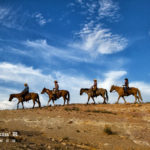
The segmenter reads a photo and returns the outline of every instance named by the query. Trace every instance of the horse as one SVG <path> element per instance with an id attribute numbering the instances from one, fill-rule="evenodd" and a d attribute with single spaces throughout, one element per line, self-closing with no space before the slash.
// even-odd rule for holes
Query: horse
<path id="1" fill-rule="evenodd" d="M 88 104 L 91 97 L 94 102 L 95 105 L 95 102 L 94 97 L 101 96 L 102 96 L 104 100 L 103 103 L 104 104 L 106 104 L 108 101 L 108 94 L 107 90 L 102 88 L 98 88 L 96 91 L 96 95 L 93 95 L 93 93 L 92 89 L 85 88 L 81 88 L 80 91 L 80 95 L 83 95 L 81 94 L 86 93 L 88 95 L 88 99 L 87 104 Z"/>
<path id="2" fill-rule="evenodd" d="M 41 107 L 40 98 L 39 100 L 39 95 L 36 93 L 29 93 L 25 96 L 25 100 L 23 100 L 22 95 L 22 93 L 17 93 L 19 94 L 10 94 L 9 101 L 12 101 L 13 98 L 17 98 L 18 99 L 17 108 L 18 110 L 20 101 L 22 104 L 23 110 L 24 108 L 24 104 L 23 103 L 24 101 L 28 101 L 32 99 L 33 101 L 33 107 L 31 108 L 34 108 L 35 104 L 35 102 L 37 102 L 39 106 L 40 107 Z"/>
<path id="3" fill-rule="evenodd" d="M 135 102 L 133 103 L 137 103 L 137 98 L 138 100 L 139 104 L 140 103 L 144 102 L 143 101 L 140 90 L 138 88 L 132 87 L 128 89 L 128 93 L 126 93 L 124 92 L 124 88 L 122 87 L 117 86 L 113 85 L 112 84 L 110 91 L 110 92 L 115 91 L 117 92 L 119 96 L 117 102 L 116 101 L 117 105 L 121 96 L 126 104 L 126 101 L 124 97 L 125 96 L 133 95 L 135 98 Z"/>
<path id="4" fill-rule="evenodd" d="M 59 90 L 59 92 L 57 94 L 57 98 L 54 98 L 53 90 L 48 90 L 50 89 L 43 88 L 43 91 L 42 89 L 41 94 L 47 93 L 49 97 L 49 99 L 47 105 L 48 106 L 51 100 L 53 101 L 53 105 L 55 105 L 54 101 L 60 98 L 61 97 L 63 97 L 64 103 L 63 105 L 65 105 L 67 99 L 67 104 L 69 104 L 70 99 L 70 95 L 69 91 L 65 90 Z"/>

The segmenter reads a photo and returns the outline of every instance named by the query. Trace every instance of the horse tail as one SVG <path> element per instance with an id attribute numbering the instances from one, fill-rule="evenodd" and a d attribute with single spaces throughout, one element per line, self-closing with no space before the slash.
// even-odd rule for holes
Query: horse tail
<path id="1" fill-rule="evenodd" d="M 106 97 L 107 103 L 109 99 L 107 90 L 105 90 L 106 92 L 105 91 L 106 95 Z"/>
<path id="2" fill-rule="evenodd" d="M 69 91 L 67 91 L 68 99 L 68 105 L 70 100 L 70 95 Z"/>
<path id="3" fill-rule="evenodd" d="M 40 98 L 39 100 L 39 95 L 37 93 L 37 99 L 39 106 L 40 107 L 41 107 Z"/>
<path id="4" fill-rule="evenodd" d="M 141 100 L 142 101 L 143 101 L 140 90 L 138 88 L 137 90 L 138 94 Z"/>

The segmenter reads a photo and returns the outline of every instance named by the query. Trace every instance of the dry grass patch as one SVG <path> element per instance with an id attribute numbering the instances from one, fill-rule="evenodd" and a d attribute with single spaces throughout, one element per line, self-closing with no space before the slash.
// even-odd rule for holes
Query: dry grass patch
<path id="1" fill-rule="evenodd" d="M 63 109 L 66 111 L 78 111 L 81 110 L 77 107 L 74 107 L 70 108 L 66 107 Z"/>
<path id="2" fill-rule="evenodd" d="M 104 113 L 116 115 L 118 114 L 110 111 L 104 110 L 87 110 L 84 112 L 88 112 L 99 113 Z"/>
<path id="3" fill-rule="evenodd" d="M 105 125 L 104 129 L 104 133 L 106 133 L 108 135 L 113 135 L 117 133 L 115 132 L 113 132 L 110 126 L 106 125 Z"/>

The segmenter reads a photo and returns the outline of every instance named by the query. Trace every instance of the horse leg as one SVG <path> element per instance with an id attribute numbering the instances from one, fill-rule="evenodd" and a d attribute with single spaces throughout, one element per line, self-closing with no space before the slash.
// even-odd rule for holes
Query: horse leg
<path id="1" fill-rule="evenodd" d="M 123 95 L 122 97 L 123 99 L 126 104 L 126 101 Z"/>
<path id="2" fill-rule="evenodd" d="M 65 105 L 66 100 L 64 96 L 63 98 L 64 100 L 64 104 L 62 105 Z"/>
<path id="3" fill-rule="evenodd" d="M 33 100 L 33 107 L 31 108 L 34 108 L 35 104 L 35 100 Z"/>
<path id="4" fill-rule="evenodd" d="M 137 95 L 137 99 L 140 104 L 141 102 L 138 96 Z"/>
<path id="5" fill-rule="evenodd" d="M 135 99 L 135 103 L 134 101 L 135 105 L 137 102 L 137 95 L 134 95 Z"/>
<path id="6" fill-rule="evenodd" d="M 95 101 L 93 96 L 92 98 L 94 102 L 95 105 Z"/>
<path id="7" fill-rule="evenodd" d="M 20 101 L 18 101 L 17 106 L 17 110 L 19 107 L 19 105 Z"/>
<path id="8" fill-rule="evenodd" d="M 23 110 L 24 108 L 24 106 L 23 101 L 21 102 L 22 104 Z"/>
<path id="9" fill-rule="evenodd" d="M 54 107 L 55 105 L 54 100 L 52 100 L 53 102 Z"/>
<path id="10" fill-rule="evenodd" d="M 49 105 L 49 104 L 51 100 L 52 99 L 49 99 L 47 105 L 48 107 Z"/>
<path id="11" fill-rule="evenodd" d="M 90 97 L 89 95 L 88 98 L 87 105 L 89 103 Z"/>
<path id="12" fill-rule="evenodd" d="M 104 99 L 103 104 L 106 104 L 106 99 L 105 95 L 102 95 L 103 99 Z"/>
<path id="13" fill-rule="evenodd" d="M 138 95 L 137 97 L 138 101 L 141 105 L 142 102 L 139 97 Z"/>
<path id="14" fill-rule="evenodd" d="M 39 106 L 40 108 L 40 106 L 39 102 L 36 98 L 35 101 Z"/>
<path id="15" fill-rule="evenodd" d="M 116 103 L 117 105 L 121 96 L 119 95 L 118 99 Z"/>
<path id="16" fill-rule="evenodd" d="M 69 105 L 69 99 L 67 99 L 67 105 Z"/>

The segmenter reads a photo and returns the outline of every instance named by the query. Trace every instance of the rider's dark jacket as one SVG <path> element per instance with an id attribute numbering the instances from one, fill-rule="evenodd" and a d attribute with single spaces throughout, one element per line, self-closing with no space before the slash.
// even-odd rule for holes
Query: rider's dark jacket
<path id="1" fill-rule="evenodd" d="M 22 92 L 23 95 L 25 95 L 29 93 L 29 87 L 27 85 Z"/>
<path id="2" fill-rule="evenodd" d="M 128 80 L 125 80 L 125 85 L 124 86 L 128 88 L 129 88 L 129 84 Z"/>

